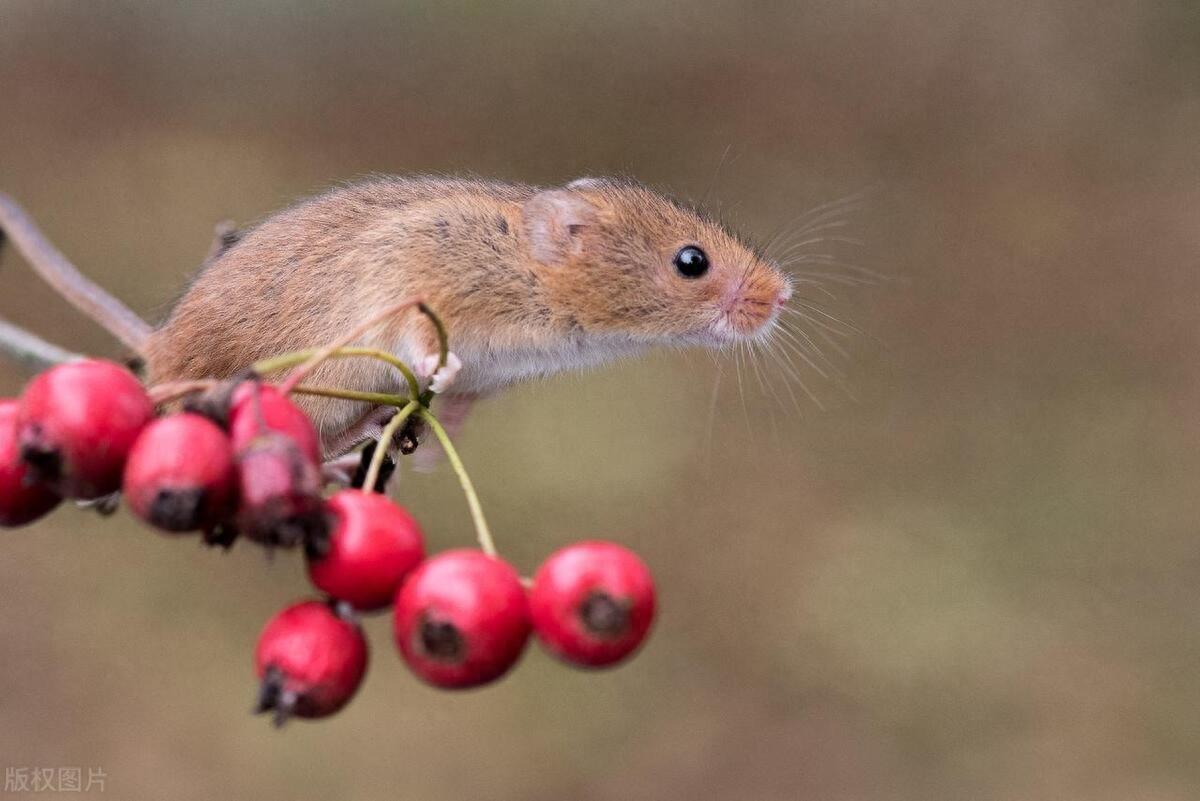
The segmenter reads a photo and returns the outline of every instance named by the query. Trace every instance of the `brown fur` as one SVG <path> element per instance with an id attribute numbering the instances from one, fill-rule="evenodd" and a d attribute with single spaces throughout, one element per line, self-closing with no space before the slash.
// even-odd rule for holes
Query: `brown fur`
<path id="1" fill-rule="evenodd" d="M 144 349 L 151 382 L 231 376 L 259 359 L 328 342 L 376 310 L 418 293 L 443 317 L 464 367 L 455 389 L 480 394 L 527 375 L 552 373 L 580 361 L 585 351 L 610 348 L 616 353 L 660 343 L 713 342 L 714 324 L 724 314 L 733 333 L 750 336 L 770 319 L 787 280 L 721 226 L 640 185 L 592 178 L 550 191 L 524 185 L 438 178 L 381 178 L 333 190 L 278 213 L 249 231 L 208 265 Z M 375 391 L 399 390 L 397 376 L 386 366 L 362 358 L 327 362 L 312 378 L 311 383 Z M 436 341 L 428 321 L 411 312 L 365 336 L 362 341 L 413 358 L 435 351 Z M 333 434 L 367 409 L 343 402 L 310 398 L 304 400 L 323 434 Z M 675 252 L 690 243 L 704 248 L 713 266 L 708 276 L 693 280 L 680 278 L 672 263 Z M 534 365 L 505 371 L 505 359 Z"/>

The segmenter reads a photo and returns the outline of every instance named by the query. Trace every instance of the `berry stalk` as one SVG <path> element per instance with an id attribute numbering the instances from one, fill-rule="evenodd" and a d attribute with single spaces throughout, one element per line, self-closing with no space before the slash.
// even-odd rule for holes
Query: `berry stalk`
<path id="1" fill-rule="evenodd" d="M 419 306 L 423 310 L 427 309 L 421 297 L 415 297 L 396 303 L 369 317 L 346 333 L 339 339 L 319 349 L 307 360 L 296 367 L 280 386 L 282 392 L 287 395 L 309 374 L 334 353 L 352 342 L 373 327 L 414 306 Z M 415 382 L 409 381 L 415 399 L 417 393 Z"/>
<path id="2" fill-rule="evenodd" d="M 293 393 L 311 395 L 390 406 L 401 408 L 412 402 L 411 398 L 400 395 L 368 392 L 330 387 L 302 386 L 294 388 Z M 218 382 L 214 380 L 196 380 L 165 383 L 149 388 L 149 393 L 157 405 L 168 403 L 188 395 L 212 389 Z"/>
<path id="3" fill-rule="evenodd" d="M 429 308 L 425 303 L 421 302 L 417 308 L 430 319 L 436 330 L 439 346 L 439 354 L 438 369 L 445 367 L 449 352 L 447 331 L 440 317 Z M 420 397 L 421 405 L 428 408 L 434 396 L 432 389 L 427 389 Z"/>
<path id="4" fill-rule="evenodd" d="M 391 442 L 406 420 L 418 409 L 420 404 L 415 399 L 399 410 L 386 425 L 381 433 L 363 482 L 364 491 L 369 493 L 374 491 L 387 451 L 387 444 Z"/>
<path id="5" fill-rule="evenodd" d="M 369 357 L 384 361 L 396 368 L 404 377 L 414 398 L 419 394 L 419 383 L 407 364 L 393 355 L 379 349 L 360 347 L 341 347 L 329 354 L 327 358 Z M 322 349 L 313 348 L 281 355 L 262 360 L 252 365 L 251 369 L 262 376 L 302 364 L 320 353 Z"/>
<path id="6" fill-rule="evenodd" d="M 300 386 L 292 390 L 293 394 L 312 395 L 354 401 L 360 401 L 380 405 L 391 406 L 402 408 L 414 402 L 410 398 L 400 395 L 368 392 L 328 387 Z"/>
<path id="7" fill-rule="evenodd" d="M 458 478 L 468 504 L 476 531 L 478 542 L 482 551 L 489 556 L 496 557 L 497 551 L 483 512 L 482 507 L 472 482 L 450 438 L 438 420 L 423 406 L 418 413 L 427 422 L 445 451 L 448 459 Z"/>

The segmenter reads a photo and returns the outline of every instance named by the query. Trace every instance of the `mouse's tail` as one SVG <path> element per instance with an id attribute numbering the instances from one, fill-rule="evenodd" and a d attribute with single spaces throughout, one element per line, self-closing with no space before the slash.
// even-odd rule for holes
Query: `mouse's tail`
<path id="1" fill-rule="evenodd" d="M 36 273 L 70 303 L 104 328 L 125 345 L 138 354 L 143 353 L 145 343 L 153 330 L 151 326 L 121 302 L 85 276 L 69 262 L 61 252 L 53 246 L 25 211 L 7 195 L 0 193 L 0 244 L 6 234 Z"/>

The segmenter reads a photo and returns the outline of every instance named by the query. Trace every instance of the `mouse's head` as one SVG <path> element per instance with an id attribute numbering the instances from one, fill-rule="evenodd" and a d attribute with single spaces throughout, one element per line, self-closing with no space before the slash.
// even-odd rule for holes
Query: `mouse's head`
<path id="1" fill-rule="evenodd" d="M 717 346 L 767 335 L 791 293 L 791 282 L 781 270 L 718 223 L 641 185 L 618 180 L 585 178 L 564 187 L 541 191 L 526 201 L 523 211 L 525 232 L 533 258 L 544 265 L 545 286 L 555 300 L 585 332 L 624 335 L 651 342 L 685 342 Z"/>

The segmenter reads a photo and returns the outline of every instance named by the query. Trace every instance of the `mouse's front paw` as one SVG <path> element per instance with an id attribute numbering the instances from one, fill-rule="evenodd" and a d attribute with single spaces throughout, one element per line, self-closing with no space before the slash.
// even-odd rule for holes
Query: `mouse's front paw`
<path id="1" fill-rule="evenodd" d="M 420 377 L 430 379 L 429 388 L 434 393 L 442 393 L 451 385 L 462 366 L 460 359 L 453 352 L 447 353 L 446 365 L 438 367 L 439 356 L 435 354 L 425 357 L 418 366 L 418 372 Z"/>

